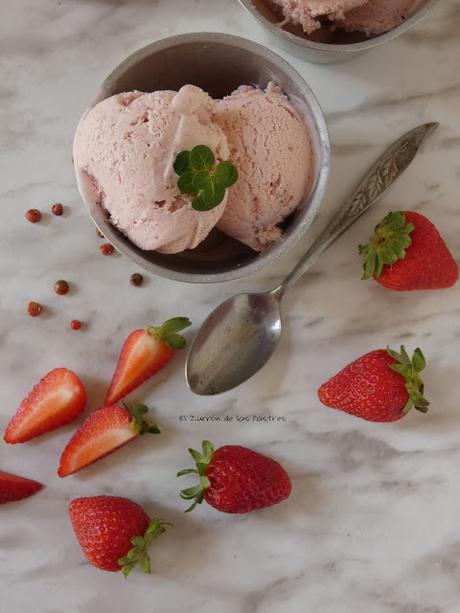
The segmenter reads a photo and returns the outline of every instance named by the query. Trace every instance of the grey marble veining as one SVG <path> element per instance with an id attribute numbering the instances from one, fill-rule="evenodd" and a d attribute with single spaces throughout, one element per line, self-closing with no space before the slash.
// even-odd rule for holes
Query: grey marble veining
<path id="1" fill-rule="evenodd" d="M 74 428 L 70 426 L 23 446 L 0 445 L 0 468 L 37 478 L 48 486 L 34 499 L 0 507 L 0 612 L 17 613 L 116 613 L 123 611 L 213 613 L 455 613 L 460 611 L 460 418 L 459 399 L 460 286 L 448 291 L 400 295 L 361 281 L 357 248 L 384 213 L 395 208 L 417 209 L 433 218 L 455 253 L 460 254 L 459 194 L 460 190 L 460 1 L 444 0 L 430 18 L 404 37 L 347 64 L 316 67 L 281 52 L 309 81 L 327 115 L 334 152 L 330 187 L 310 237 L 317 233 L 370 163 L 395 138 L 419 122 L 437 120 L 442 124 L 410 169 L 385 198 L 347 233 L 286 298 L 285 313 L 288 325 L 281 346 L 268 367 L 241 388 L 217 398 L 192 397 L 183 382 L 183 354 L 133 397 L 149 403 L 165 433 L 151 440 L 143 438 L 74 477 L 61 480 L 55 475 L 59 455 Z M 187 286 L 152 277 L 138 290 L 129 285 L 129 275 L 137 269 L 122 256 L 100 257 L 96 234 L 76 192 L 71 161 L 71 140 L 80 114 L 106 74 L 127 54 L 158 37 L 186 31 L 213 30 L 234 33 L 274 46 L 274 42 L 246 16 L 234 0 L 3 0 L 0 9 L 0 154 L 1 158 L 0 295 L 0 430 L 27 391 L 48 369 L 61 365 L 77 370 L 89 388 L 91 410 L 101 402 L 122 338 L 135 327 L 181 313 L 194 320 L 189 339 L 210 308 L 235 291 L 274 286 L 304 249 L 303 244 L 273 267 L 249 279 L 220 286 Z M 288 503 L 241 518 L 223 515 L 204 505 L 188 517 L 183 514 L 175 471 L 188 464 L 187 447 L 197 445 L 205 436 L 217 444 L 240 443 L 277 457 L 293 476 L 294 492 Z M 394 425 L 371 424 L 322 407 L 316 397 L 316 387 L 348 361 L 372 348 L 399 344 L 402 339 L 411 350 L 421 344 L 430 361 L 424 380 L 433 407 L 426 417 L 414 413 Z M 131 497 L 176 526 L 152 548 L 155 575 L 132 574 L 129 580 L 93 569 L 84 559 L 69 527 L 66 508 L 73 496 L 112 493 Z M 285 423 L 179 421 L 180 415 L 286 416 Z M 46 211 L 55 200 L 63 202 L 67 211 L 61 219 L 46 215 L 43 223 L 32 226 L 23 217 L 30 206 Z M 46 316 L 29 319 L 25 307 L 32 298 L 47 306 Z M 60 277 L 73 284 L 69 296 L 54 296 L 51 284 Z M 67 327 L 73 317 L 89 322 L 87 329 L 76 334 Z"/>

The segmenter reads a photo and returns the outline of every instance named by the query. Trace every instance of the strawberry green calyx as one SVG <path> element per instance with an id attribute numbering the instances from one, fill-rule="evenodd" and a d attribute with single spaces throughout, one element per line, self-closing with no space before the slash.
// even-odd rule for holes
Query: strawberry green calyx
<path id="1" fill-rule="evenodd" d="M 151 561 L 148 552 L 149 547 L 153 540 L 165 532 L 167 526 L 171 526 L 172 524 L 161 519 L 155 518 L 151 520 L 147 529 L 143 536 L 134 536 L 131 540 L 132 547 L 125 556 L 119 559 L 118 562 L 126 579 L 137 564 L 143 572 L 148 574 L 151 573 Z"/>
<path id="2" fill-rule="evenodd" d="M 124 402 L 123 405 L 132 417 L 131 425 L 134 432 L 141 435 L 148 433 L 156 434 L 160 434 L 161 432 L 159 428 L 155 422 L 144 419 L 144 415 L 150 410 L 146 405 L 140 404 L 134 404 L 131 410 Z"/>
<path id="3" fill-rule="evenodd" d="M 186 317 L 177 317 L 165 321 L 161 327 L 154 327 L 150 326 L 146 329 L 148 333 L 158 338 L 173 350 L 177 350 L 182 349 L 186 346 L 186 342 L 183 336 L 178 333 L 189 326 L 193 323 Z"/>
<path id="4" fill-rule="evenodd" d="M 426 364 L 425 358 L 420 348 L 416 348 L 411 360 L 404 346 L 401 346 L 400 353 L 387 348 L 388 354 L 398 362 L 395 364 L 391 364 L 390 368 L 399 374 L 404 377 L 406 389 L 409 395 L 409 399 L 403 410 L 403 414 L 407 414 L 413 406 L 419 411 L 426 414 L 430 403 L 424 397 L 424 384 L 419 375 L 425 368 Z"/>
<path id="5" fill-rule="evenodd" d="M 197 504 L 201 504 L 204 498 L 204 492 L 211 484 L 209 479 L 206 474 L 209 464 L 214 454 L 215 449 L 211 442 L 205 440 L 202 443 L 202 453 L 193 449 L 188 449 L 196 465 L 196 468 L 183 469 L 177 473 L 177 477 L 189 474 L 197 474 L 199 479 L 199 485 L 181 490 L 180 495 L 184 500 L 194 500 L 193 504 L 184 512 L 189 512 L 193 510 Z"/>
<path id="6" fill-rule="evenodd" d="M 389 213 L 376 227 L 374 234 L 368 245 L 359 245 L 359 252 L 363 257 L 363 267 L 364 271 L 362 279 L 368 279 L 373 276 L 378 277 L 382 274 L 384 265 L 391 265 L 398 261 L 405 258 L 407 248 L 411 246 L 412 242 L 411 235 L 415 228 L 413 224 L 407 222 L 403 211 Z"/>

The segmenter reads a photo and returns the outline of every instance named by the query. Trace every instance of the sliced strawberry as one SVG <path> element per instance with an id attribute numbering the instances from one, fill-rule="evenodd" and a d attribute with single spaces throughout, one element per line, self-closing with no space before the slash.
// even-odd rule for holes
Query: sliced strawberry
<path id="1" fill-rule="evenodd" d="M 10 421 L 4 435 L 5 442 L 12 444 L 21 443 L 71 422 L 77 418 L 85 408 L 87 397 L 86 391 L 82 383 L 76 374 L 65 368 L 58 368 L 53 370 L 40 380 L 20 406 L 16 413 Z"/>
<path id="2" fill-rule="evenodd" d="M 167 321 L 159 328 L 151 327 L 134 331 L 127 338 L 121 350 L 117 366 L 105 399 L 105 404 L 114 404 L 131 392 L 165 366 L 170 360 L 176 350 L 184 348 L 186 343 L 184 338 L 178 332 L 191 325 L 190 319 L 183 317 L 177 317 Z"/>
<path id="3" fill-rule="evenodd" d="M 126 408 L 116 405 L 106 405 L 92 413 L 83 423 L 68 443 L 62 454 L 58 471 L 59 477 L 65 477 L 78 471 L 115 451 L 140 435 L 146 433 L 160 433 L 159 429 L 154 423 L 144 420 L 143 416 L 149 409 L 144 405 L 134 405 L 132 413 Z"/>
<path id="4" fill-rule="evenodd" d="M 30 496 L 42 489 L 43 485 L 40 483 L 33 480 L 15 475 L 4 471 L 0 471 L 0 504 L 7 503 L 13 501 L 21 500 Z"/>

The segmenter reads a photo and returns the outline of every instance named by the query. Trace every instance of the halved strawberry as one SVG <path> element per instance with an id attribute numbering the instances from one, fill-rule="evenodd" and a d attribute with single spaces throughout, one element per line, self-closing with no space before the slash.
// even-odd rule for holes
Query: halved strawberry
<path id="1" fill-rule="evenodd" d="M 0 471 L 0 504 L 6 503 L 23 499 L 29 497 L 44 487 L 42 484 L 33 480 L 3 471 Z"/>
<path id="2" fill-rule="evenodd" d="M 117 366 L 105 399 L 105 404 L 114 404 L 131 392 L 165 366 L 170 360 L 176 350 L 184 348 L 186 344 L 185 339 L 178 333 L 182 330 L 191 325 L 190 319 L 183 317 L 177 317 L 167 321 L 159 328 L 149 326 L 145 329 L 136 330 L 129 335 L 122 346 Z"/>
<path id="3" fill-rule="evenodd" d="M 78 471 L 113 452 L 144 433 L 157 433 L 161 432 L 155 423 L 144 420 L 143 416 L 149 409 L 144 405 L 138 404 L 133 407 L 132 412 L 127 408 L 116 405 L 106 405 L 89 415 L 68 443 L 62 454 L 58 471 L 59 477 L 65 477 Z"/>
<path id="4" fill-rule="evenodd" d="M 21 443 L 71 422 L 77 418 L 85 408 L 87 397 L 86 391 L 82 383 L 76 374 L 65 368 L 58 368 L 53 370 L 40 380 L 20 406 L 16 413 L 10 421 L 4 434 L 4 441 L 11 444 Z"/>

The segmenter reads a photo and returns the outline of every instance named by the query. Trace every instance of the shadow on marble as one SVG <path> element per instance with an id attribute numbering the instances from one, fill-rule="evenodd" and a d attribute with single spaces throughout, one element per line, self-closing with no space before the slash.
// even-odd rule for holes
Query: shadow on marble
<path id="1" fill-rule="evenodd" d="M 284 395 L 284 392 L 279 392 L 284 388 L 283 384 L 290 370 L 290 360 L 288 356 L 292 356 L 292 332 L 290 324 L 287 317 L 284 317 L 282 338 L 279 344 L 269 362 L 247 382 L 242 384 L 241 388 L 246 387 L 250 391 L 254 391 L 258 394 L 260 401 L 267 403 Z M 244 406 L 239 412 L 245 413 Z M 251 413 L 252 409 L 247 407 L 248 412 Z M 266 377 L 269 369 L 270 376 Z M 232 394 L 232 390 L 226 393 Z M 243 404 L 240 399 L 239 405 Z"/>
<path id="2" fill-rule="evenodd" d="M 221 533 L 223 527 L 207 526 L 198 510 L 195 515 L 187 514 L 169 506 L 152 502 L 152 495 L 148 498 L 137 497 L 136 502 L 141 505 L 150 518 L 160 518 L 171 523 L 164 534 L 153 543 L 150 549 L 150 554 L 152 562 L 152 580 L 156 581 L 159 577 L 166 578 L 172 578 L 189 574 L 192 568 L 197 566 L 195 561 L 198 555 L 200 559 L 200 565 L 204 565 L 213 560 L 218 553 L 218 549 L 211 546 L 217 533 Z M 79 565 L 90 565 L 87 561 L 82 558 Z M 34 569 L 33 573 L 35 577 L 40 573 L 40 569 Z M 135 580 L 136 575 L 132 575 L 131 581 Z M 73 538 L 69 535 L 69 543 Z"/>
<path id="3" fill-rule="evenodd" d="M 405 424 L 406 420 L 402 420 L 399 424 L 413 430 L 419 428 L 428 429 L 433 436 L 438 436 L 440 433 L 451 434 L 456 431 L 460 432 L 460 410 L 458 398 L 452 386 L 452 381 L 457 380 L 459 375 L 458 368 L 452 367 L 447 367 L 446 365 L 438 366 L 433 359 L 428 365 L 427 370 L 423 377 L 427 391 L 427 396 L 431 403 L 428 414 L 420 416 L 419 423 Z"/>
<path id="4" fill-rule="evenodd" d="M 325 497 L 321 489 L 321 475 L 310 473 L 294 474 L 290 466 L 284 462 L 284 465 L 291 477 L 293 487 L 291 495 L 287 501 L 261 512 L 261 520 L 267 519 L 270 522 L 274 522 L 298 521 L 303 519 L 307 520 L 309 516 L 320 515 L 324 509 L 327 502 Z"/>
<path id="5" fill-rule="evenodd" d="M 22 535 L 21 529 L 18 526 L 17 532 L 12 534 L 4 534 L 0 535 L 0 551 L 10 547 L 13 548 L 17 547 L 18 541 L 18 537 L 21 537 Z M 9 503 L 11 511 L 15 511 L 15 508 L 19 508 L 19 505 L 27 503 L 23 500 L 12 503 Z"/>
<path id="6" fill-rule="evenodd" d="M 88 399 L 84 414 L 85 417 L 102 405 L 106 394 L 109 382 L 108 380 L 93 376 L 85 376 L 83 383 L 87 392 Z"/>

